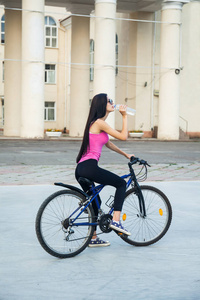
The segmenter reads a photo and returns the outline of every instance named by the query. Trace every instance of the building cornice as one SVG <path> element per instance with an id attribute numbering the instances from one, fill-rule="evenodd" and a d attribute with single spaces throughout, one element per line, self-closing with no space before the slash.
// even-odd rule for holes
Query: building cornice
<path id="1" fill-rule="evenodd" d="M 162 10 L 171 9 L 183 10 L 182 9 L 183 5 L 190 2 L 190 0 L 164 0 L 162 4 Z"/>
<path id="2" fill-rule="evenodd" d="M 118 2 L 115 0 L 95 0 L 95 4 L 101 3 L 105 3 L 110 4 L 108 3 L 115 4 Z"/>
<path id="3" fill-rule="evenodd" d="M 68 17 L 60 22 L 65 28 L 66 29 L 70 29 L 71 27 L 71 16 Z"/>

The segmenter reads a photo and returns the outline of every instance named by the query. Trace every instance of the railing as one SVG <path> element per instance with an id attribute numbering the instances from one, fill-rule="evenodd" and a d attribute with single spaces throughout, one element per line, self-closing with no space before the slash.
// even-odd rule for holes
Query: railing
<path id="1" fill-rule="evenodd" d="M 188 131 L 188 121 L 182 117 L 180 116 L 178 117 L 181 119 L 185 122 L 185 129 L 184 131 L 181 125 L 180 127 L 184 132 L 185 130 L 186 135 Z"/>

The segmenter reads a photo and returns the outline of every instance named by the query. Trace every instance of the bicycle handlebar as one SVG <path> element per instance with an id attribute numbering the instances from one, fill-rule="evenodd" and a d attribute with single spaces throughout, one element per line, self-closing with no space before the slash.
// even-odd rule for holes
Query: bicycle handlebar
<path id="1" fill-rule="evenodd" d="M 132 165 L 138 163 L 140 164 L 138 165 L 142 165 L 152 167 L 147 163 L 148 162 L 144 160 L 133 156 L 130 158 L 130 160 L 129 164 Z"/>

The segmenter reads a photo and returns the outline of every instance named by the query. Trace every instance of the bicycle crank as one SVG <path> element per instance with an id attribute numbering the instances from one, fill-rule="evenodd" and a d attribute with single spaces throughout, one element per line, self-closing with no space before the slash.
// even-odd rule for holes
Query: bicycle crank
<path id="1" fill-rule="evenodd" d="M 105 214 L 101 216 L 99 220 L 99 226 L 102 232 L 107 233 L 111 232 L 112 230 L 109 226 L 112 219 L 112 216 L 109 214 Z"/>

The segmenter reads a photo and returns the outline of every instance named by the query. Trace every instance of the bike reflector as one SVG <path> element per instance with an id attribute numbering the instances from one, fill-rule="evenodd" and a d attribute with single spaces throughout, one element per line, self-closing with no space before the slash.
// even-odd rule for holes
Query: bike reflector
<path id="1" fill-rule="evenodd" d="M 126 219 L 126 214 L 124 213 L 122 217 L 122 220 L 125 221 Z"/>

